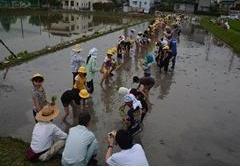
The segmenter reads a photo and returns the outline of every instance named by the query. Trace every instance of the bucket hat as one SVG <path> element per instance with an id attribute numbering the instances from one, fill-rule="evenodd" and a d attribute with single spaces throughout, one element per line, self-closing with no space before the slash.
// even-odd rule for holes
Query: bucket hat
<path id="1" fill-rule="evenodd" d="M 81 66 L 78 70 L 79 73 L 87 73 L 86 68 L 83 66 Z"/>
<path id="2" fill-rule="evenodd" d="M 38 73 L 37 73 L 33 75 L 31 79 L 31 81 L 32 81 L 38 78 L 42 79 L 44 82 L 44 78 L 42 74 Z"/>
<path id="3" fill-rule="evenodd" d="M 91 97 L 90 96 L 90 95 L 86 89 L 82 89 L 79 94 L 80 97 L 84 99 Z"/>

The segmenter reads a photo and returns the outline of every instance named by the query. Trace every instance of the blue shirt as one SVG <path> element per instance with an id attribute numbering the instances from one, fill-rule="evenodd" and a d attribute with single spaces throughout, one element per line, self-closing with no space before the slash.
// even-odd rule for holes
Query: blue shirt
<path id="1" fill-rule="evenodd" d="M 170 42 L 170 48 L 172 52 L 173 55 L 176 55 L 177 53 L 177 43 L 176 39 L 172 39 Z"/>
<path id="2" fill-rule="evenodd" d="M 66 165 L 68 166 L 72 165 L 77 166 L 86 166 L 93 155 L 96 155 L 98 148 L 98 143 L 94 134 L 90 131 L 84 126 L 79 125 L 71 128 L 70 128 L 68 137 L 66 141 L 65 147 L 62 156 L 62 165 Z"/>
<path id="3" fill-rule="evenodd" d="M 71 68 L 72 72 L 77 72 L 80 66 L 84 64 L 85 63 L 81 55 L 77 53 L 72 53 L 71 60 L 70 64 L 71 62 Z"/>

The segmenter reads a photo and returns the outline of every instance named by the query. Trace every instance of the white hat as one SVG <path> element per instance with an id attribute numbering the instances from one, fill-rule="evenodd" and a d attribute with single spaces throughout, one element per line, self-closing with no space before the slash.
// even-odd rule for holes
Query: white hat
<path id="1" fill-rule="evenodd" d="M 119 95 L 125 96 L 126 95 L 130 92 L 130 89 L 128 89 L 124 87 L 120 87 L 118 91 Z"/>
<path id="2" fill-rule="evenodd" d="M 96 49 L 95 47 L 91 49 L 90 48 L 89 55 L 95 56 L 96 58 L 98 49 Z"/>

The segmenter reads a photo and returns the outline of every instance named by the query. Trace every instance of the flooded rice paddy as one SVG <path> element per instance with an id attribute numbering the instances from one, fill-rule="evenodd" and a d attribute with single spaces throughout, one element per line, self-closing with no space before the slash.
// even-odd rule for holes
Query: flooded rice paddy
<path id="1" fill-rule="evenodd" d="M 113 17 L 98 15 L 89 14 L 55 13 L 51 13 L 47 12 L 45 13 L 29 15 L 0 15 L 0 37 L 11 50 L 16 54 L 22 51 L 26 51 L 30 52 L 42 49 L 48 47 L 86 36 L 92 35 L 92 34 L 110 30 L 120 27 L 124 24 L 131 23 L 134 19 L 127 17 L 123 18 L 117 17 Z M 11 54 L 7 50 L 3 45 L 0 45 L 0 61 Z"/>
<path id="2" fill-rule="evenodd" d="M 159 69 L 154 64 L 152 68 L 152 74 L 156 80 L 156 84 L 150 93 L 151 108 L 144 122 L 144 129 L 140 137 L 150 165 L 240 165 L 240 139 L 240 122 L 239 101 L 240 93 L 239 89 L 240 81 L 240 59 L 227 47 L 200 28 L 186 24 L 180 37 L 178 47 L 178 54 L 175 72 L 166 74 L 159 73 Z M 1 116 L 0 123 L 0 135 L 17 137 L 29 142 L 34 124 L 32 112 L 31 90 L 32 86 L 29 80 L 33 73 L 38 72 L 42 73 L 45 77 L 45 81 L 44 86 L 49 96 L 58 95 L 58 102 L 61 109 L 61 117 L 63 114 L 63 109 L 59 99 L 62 93 L 66 90 L 71 88 L 72 76 L 70 69 L 70 57 L 71 47 L 52 54 L 47 55 L 15 67 L 0 72 L 0 112 Z M 133 55 L 115 74 L 112 80 L 112 86 L 102 89 L 99 84 L 100 82 L 100 73 L 95 77 L 95 91 L 93 95 L 93 106 L 88 108 L 92 114 L 92 122 L 91 127 L 100 143 L 100 150 L 98 156 L 100 164 L 104 164 L 104 157 L 107 145 L 104 140 L 107 133 L 113 129 L 121 127 L 121 120 L 118 110 L 120 103 L 117 88 L 121 86 L 132 87 L 131 78 L 135 75 L 143 76 L 143 71 L 140 64 L 141 52 L 134 56 L 134 50 Z M 99 49 L 98 66 L 102 63 L 106 49 L 116 45 L 118 37 L 129 30 L 122 30 L 81 44 L 83 49 L 83 55 L 86 59 L 89 48 L 96 47 Z M 62 128 L 67 129 L 68 125 L 60 123 L 60 117 L 54 122 Z M 133 27 L 139 31 L 143 31 L 147 23 Z M 72 117 L 67 121 L 72 122 Z"/>

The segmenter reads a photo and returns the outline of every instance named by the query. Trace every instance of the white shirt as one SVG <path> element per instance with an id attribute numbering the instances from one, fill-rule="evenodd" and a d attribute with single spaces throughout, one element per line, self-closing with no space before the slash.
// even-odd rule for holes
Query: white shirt
<path id="1" fill-rule="evenodd" d="M 108 159 L 106 163 L 109 165 L 114 166 L 147 166 L 149 165 L 147 160 L 143 149 L 141 145 L 137 144 L 135 144 L 132 148 L 127 150 L 123 150 L 119 152 L 114 154 Z"/>
<path id="2" fill-rule="evenodd" d="M 52 145 L 55 138 L 61 139 L 65 139 L 67 138 L 67 134 L 64 132 L 54 124 L 50 122 L 37 122 L 39 123 L 35 124 L 32 135 L 31 147 L 32 149 L 35 153 L 39 153 L 49 149 Z"/>

